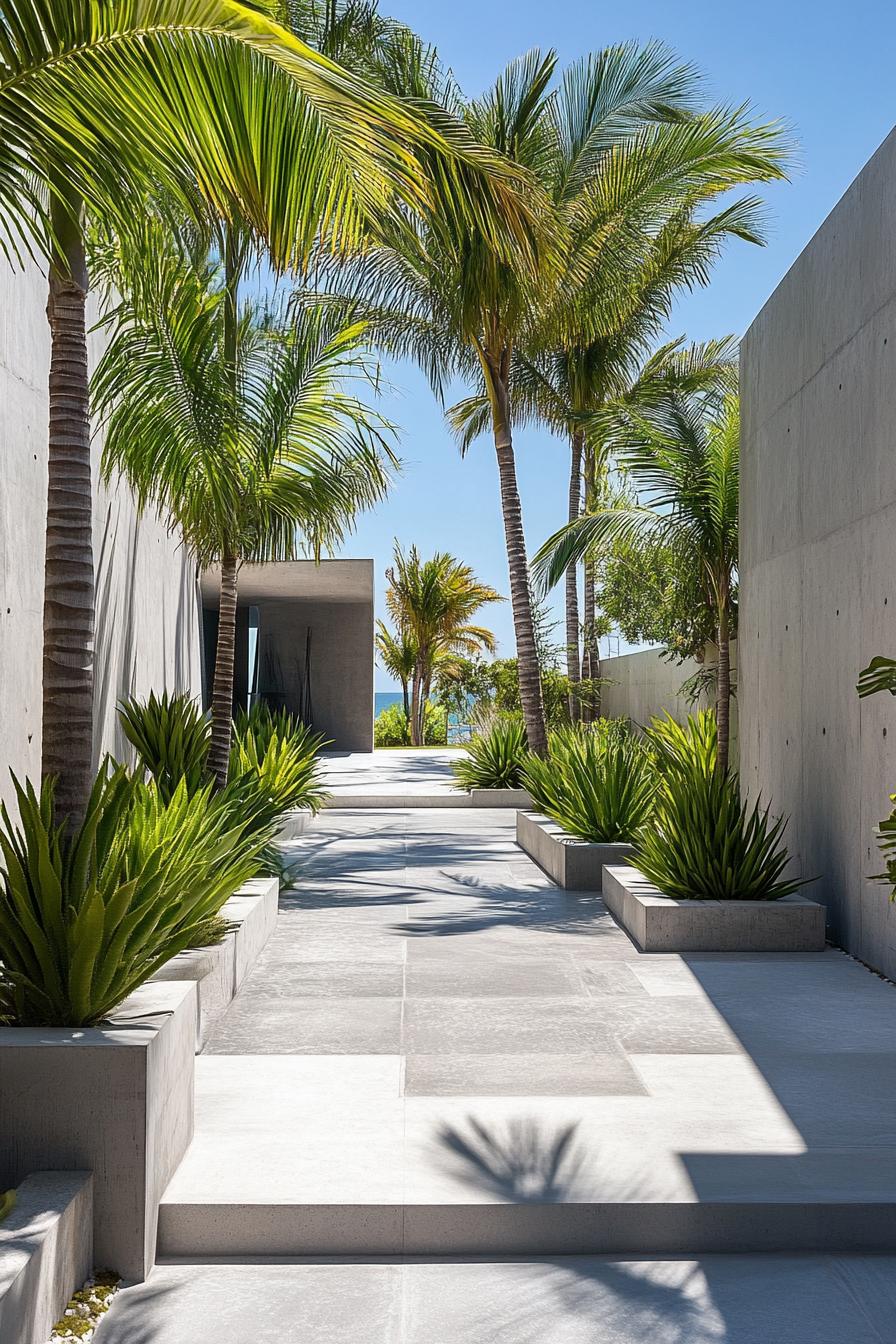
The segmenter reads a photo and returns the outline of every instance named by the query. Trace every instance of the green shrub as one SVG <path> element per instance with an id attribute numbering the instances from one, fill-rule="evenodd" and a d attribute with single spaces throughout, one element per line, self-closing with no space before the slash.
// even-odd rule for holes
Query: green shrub
<path id="1" fill-rule="evenodd" d="M 522 774 L 527 755 L 527 740 L 523 722 L 515 717 L 505 717 L 498 720 L 487 733 L 474 737 L 467 747 L 468 754 L 452 764 L 452 769 L 464 789 L 512 789 L 522 787 Z"/>
<path id="2" fill-rule="evenodd" d="M 548 759 L 529 756 L 523 778 L 537 809 L 557 822 L 572 835 L 593 843 L 630 842 L 651 815 L 657 787 L 655 762 L 650 748 L 641 740 L 632 735 L 624 721 L 606 720 L 587 728 L 563 730 L 550 735 Z"/>
<path id="3" fill-rule="evenodd" d="M 234 721 L 234 736 L 236 740 L 244 740 L 248 737 L 253 738 L 259 757 L 263 758 L 272 740 L 289 741 L 297 752 L 305 756 L 313 757 L 319 753 L 327 743 L 323 734 L 317 733 L 285 709 L 273 710 L 265 701 L 257 701 L 248 712 L 240 708 Z"/>
<path id="4" fill-rule="evenodd" d="M 713 711 L 704 711 L 680 725 L 670 718 L 654 719 L 649 735 L 661 762 L 661 778 L 656 813 L 637 839 L 633 863 L 669 898 L 683 899 L 768 901 L 783 898 L 804 883 L 780 879 L 789 857 L 781 842 L 787 819 L 772 819 L 758 802 L 751 807 L 741 798 L 737 779 L 732 772 L 720 773 L 717 768 L 717 726 Z"/>
<path id="5" fill-rule="evenodd" d="M 0 1019 L 22 1026 L 89 1026 L 105 1019 L 121 1001 L 177 953 L 195 944 L 197 936 L 237 888 L 258 870 L 257 851 L 267 837 L 261 834 L 251 844 L 233 824 L 232 810 L 206 788 L 191 795 L 183 780 L 167 800 L 156 786 L 106 764 L 96 779 L 83 825 L 70 837 L 55 818 L 53 781 L 45 781 L 38 796 L 31 785 L 15 783 L 20 822 L 13 823 L 5 806 L 0 813 Z"/>
<path id="6" fill-rule="evenodd" d="M 185 694 L 170 695 L 167 691 L 159 698 L 152 691 L 145 703 L 132 698 L 121 701 L 118 707 L 119 721 L 127 739 L 135 749 L 139 763 L 154 779 L 161 795 L 169 800 L 183 779 L 190 794 L 198 792 L 207 782 L 206 762 L 210 743 L 211 729 L 210 721 L 193 698 Z"/>
<path id="7" fill-rule="evenodd" d="M 376 716 L 374 723 L 374 747 L 398 747 L 411 745 L 409 724 L 401 704 L 397 703 L 386 707 Z M 447 745 L 447 713 L 445 708 L 428 700 L 424 708 L 424 741 L 427 746 Z"/>
<path id="8" fill-rule="evenodd" d="M 248 824 L 276 829 L 276 825 L 285 813 L 300 808 L 307 808 L 316 814 L 329 796 L 322 783 L 317 750 L 323 738 L 303 730 L 284 737 L 272 735 L 261 751 L 253 732 L 235 733 L 231 752 L 229 782 L 224 791 L 236 794 Z"/>

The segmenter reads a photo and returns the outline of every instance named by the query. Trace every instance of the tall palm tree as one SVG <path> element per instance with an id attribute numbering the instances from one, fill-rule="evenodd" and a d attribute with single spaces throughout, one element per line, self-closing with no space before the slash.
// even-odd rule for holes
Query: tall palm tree
<path id="1" fill-rule="evenodd" d="M 417 661 L 417 646 L 406 629 L 401 629 L 397 632 L 392 631 L 382 620 L 378 620 L 375 638 L 375 646 L 380 663 L 384 670 L 401 685 L 405 718 L 409 725 L 411 720 L 411 710 L 410 689 Z"/>
<path id="2" fill-rule="evenodd" d="M 564 284 L 584 288 L 595 277 L 608 302 L 625 303 L 629 278 L 649 241 L 704 200 L 737 184 L 783 177 L 786 147 L 779 127 L 753 124 L 746 109 L 695 111 L 695 74 L 659 45 L 629 45 L 611 48 L 575 65 L 552 92 L 555 55 L 533 52 L 510 65 L 489 93 L 462 109 L 467 123 L 478 142 L 501 153 L 530 175 L 532 203 L 542 210 L 545 228 L 533 258 L 496 257 L 487 234 L 467 227 L 458 230 L 432 219 L 423 222 L 412 240 L 406 232 L 366 252 L 347 287 L 358 299 L 381 343 L 395 354 L 417 359 L 440 396 L 450 378 L 458 374 L 483 386 L 497 459 L 518 658 L 521 700 L 532 750 L 543 751 L 546 743 L 526 550 L 514 451 L 514 357 Z"/>
<path id="3" fill-rule="evenodd" d="M 731 683 L 730 646 L 736 610 L 738 541 L 739 453 L 739 409 L 737 395 L 722 381 L 716 391 L 706 389 L 665 398 L 652 407 L 621 405 L 605 409 L 602 430 L 643 501 L 637 507 L 600 509 L 569 524 L 545 543 L 534 559 L 535 573 L 548 585 L 558 582 L 568 565 L 582 559 L 592 548 L 617 538 L 636 538 L 667 547 L 698 566 L 703 580 L 704 600 L 712 613 L 718 652 L 716 700 L 719 740 L 719 771 L 728 769 Z"/>
<path id="4" fill-rule="evenodd" d="M 48 497 L 44 618 L 43 773 L 58 776 L 57 807 L 75 826 L 86 808 L 92 761 L 94 586 L 86 304 L 89 280 L 84 241 L 88 220 L 124 227 L 141 214 L 143 193 L 161 184 L 178 209 L 242 219 L 265 240 L 278 267 L 303 262 L 321 231 L 334 247 L 358 241 L 367 222 L 395 214 L 400 202 L 413 209 L 428 208 L 437 192 L 441 212 L 472 218 L 523 239 L 528 229 L 527 210 L 510 176 L 488 161 L 439 110 L 403 104 L 336 66 L 258 10 L 233 0 L 5 0 L 0 26 L 0 246 L 13 261 L 35 254 L 48 262 L 50 335 Z"/>
<path id="5" fill-rule="evenodd" d="M 351 390 L 351 381 L 373 385 L 375 373 L 363 351 L 361 325 L 342 326 L 335 310 L 305 308 L 286 326 L 277 312 L 245 302 L 233 318 L 225 268 L 169 248 L 157 237 L 124 262 L 121 287 L 125 297 L 109 320 L 111 339 L 98 367 L 93 390 L 106 427 L 103 471 L 124 473 L 142 506 L 152 503 L 166 513 L 202 565 L 220 564 L 220 608 L 212 702 L 212 727 L 209 766 L 219 783 L 226 782 L 230 749 L 239 568 L 244 561 L 286 560 L 303 550 L 315 554 L 341 540 L 359 510 L 381 498 L 389 483 L 390 427 Z"/>
<path id="6" fill-rule="evenodd" d="M 399 634 L 414 650 L 410 720 L 412 745 L 423 745 L 425 707 L 437 665 L 451 655 L 472 655 L 483 651 L 494 652 L 496 646 L 493 633 L 484 627 L 471 624 L 472 618 L 485 604 L 503 600 L 492 587 L 477 580 L 471 568 L 443 551 L 424 561 L 414 545 L 406 554 L 396 541 L 393 554 L 393 565 L 386 571 L 389 584 L 386 596 L 387 607 Z"/>

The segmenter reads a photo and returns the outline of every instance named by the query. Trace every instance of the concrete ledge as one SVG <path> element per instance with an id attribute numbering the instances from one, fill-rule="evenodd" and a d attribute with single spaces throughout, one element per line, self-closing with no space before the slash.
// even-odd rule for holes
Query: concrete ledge
<path id="1" fill-rule="evenodd" d="M 279 887 L 277 878 L 258 878 L 244 885 L 222 908 L 222 916 L 234 927 L 220 944 L 186 951 L 171 959 L 152 978 L 153 982 L 172 981 L 193 981 L 197 988 L 196 1053 L 202 1049 L 216 1023 L 226 1010 L 275 927 L 278 907 Z"/>
<path id="2" fill-rule="evenodd" d="M 607 865 L 603 873 L 603 897 L 608 909 L 644 952 L 800 952 L 823 951 L 825 946 L 825 907 L 797 894 L 774 901 L 731 901 L 675 900 L 666 897 L 634 867 Z"/>
<path id="3" fill-rule="evenodd" d="M 313 819 L 311 811 L 307 809 L 297 809 L 286 814 L 280 828 L 275 837 L 275 843 L 289 843 L 305 834 Z"/>
<path id="4" fill-rule="evenodd" d="M 0 1189 L 15 1185 L 32 1172 L 49 1169 L 94 1172 L 94 1245 L 97 1264 L 130 1279 L 144 1279 L 155 1260 L 158 1202 L 192 1138 L 194 1115 L 194 1058 L 198 992 L 193 982 L 146 983 L 124 1002 L 106 1026 L 84 1029 L 0 1028 Z"/>
<path id="5" fill-rule="evenodd" d="M 53 1324 L 59 1318 L 73 1293 L 81 1288 L 93 1268 L 93 1192 L 91 1172 L 50 1171 L 31 1174 L 18 1186 L 16 1207 L 0 1225 L 0 1344 L 47 1344 Z"/>
<path id="6" fill-rule="evenodd" d="M 566 833 L 559 824 L 536 812 L 520 810 L 517 814 L 517 843 L 560 887 L 570 890 L 600 892 L 604 865 L 621 863 L 631 855 L 631 845 L 623 843 L 594 843 L 583 841 Z"/>
<path id="7" fill-rule="evenodd" d="M 471 806 L 475 808 L 506 808 L 529 809 L 533 806 L 531 797 L 525 789 L 474 789 L 470 791 Z"/>
<path id="8" fill-rule="evenodd" d="M 328 809 L 343 809 L 347 810 L 368 809 L 434 809 L 471 807 L 470 794 L 447 789 L 443 792 L 428 794 L 366 793 L 332 793 L 324 806 Z"/>

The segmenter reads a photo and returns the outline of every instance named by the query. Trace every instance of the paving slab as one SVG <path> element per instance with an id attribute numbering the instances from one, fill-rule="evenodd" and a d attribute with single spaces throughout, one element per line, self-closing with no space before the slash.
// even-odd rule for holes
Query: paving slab
<path id="1" fill-rule="evenodd" d="M 698 1259 L 632 1259 L 585 1257 L 526 1260 L 443 1260 L 403 1262 L 294 1261 L 285 1263 L 162 1264 L 145 1284 L 123 1289 L 96 1334 L 96 1344 L 273 1344 L 305 1339 L 320 1344 L 559 1344 L 891 1344 L 896 1313 L 896 1262 L 892 1257 L 792 1256 L 708 1256 Z"/>
<path id="2" fill-rule="evenodd" d="M 516 848 L 506 811 L 331 810 L 289 850 L 298 872 L 295 889 L 283 896 L 276 932 L 197 1062 L 196 1138 L 162 1200 L 161 1252 L 191 1254 L 381 1254 L 702 1253 L 714 1250 L 896 1250 L 896 989 L 833 948 L 819 954 L 645 954 L 620 930 L 597 894 L 561 891 Z"/>

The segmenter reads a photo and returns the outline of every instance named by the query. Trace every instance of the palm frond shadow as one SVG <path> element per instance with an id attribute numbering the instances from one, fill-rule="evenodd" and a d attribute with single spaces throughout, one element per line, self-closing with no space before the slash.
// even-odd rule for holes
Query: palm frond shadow
<path id="1" fill-rule="evenodd" d="M 537 1120 L 531 1117 L 511 1118 L 502 1134 L 473 1116 L 469 1116 L 465 1130 L 446 1123 L 441 1127 L 437 1137 L 444 1150 L 444 1162 L 451 1174 L 512 1202 L 554 1203 L 570 1199 L 575 1195 L 581 1175 L 583 1156 L 576 1146 L 577 1122 L 560 1126 L 554 1134 L 546 1134 Z"/>

